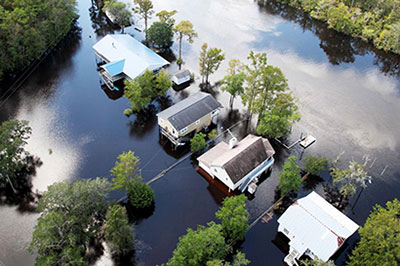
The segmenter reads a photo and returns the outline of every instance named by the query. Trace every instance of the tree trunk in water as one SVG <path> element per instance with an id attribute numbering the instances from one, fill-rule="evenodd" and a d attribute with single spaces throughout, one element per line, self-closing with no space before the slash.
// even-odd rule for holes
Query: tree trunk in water
<path id="1" fill-rule="evenodd" d="M 230 100 L 230 109 L 234 108 L 233 107 L 233 102 L 234 98 L 233 95 L 231 95 Z"/>
<path id="2" fill-rule="evenodd" d="M 145 18 L 145 38 L 146 46 L 148 44 L 147 37 L 147 15 Z"/>
<path id="3" fill-rule="evenodd" d="M 181 70 L 181 66 L 182 60 L 181 56 L 182 42 L 182 36 L 183 38 L 182 34 L 180 34 L 179 41 L 179 56 L 178 58 L 180 62 L 179 61 L 178 67 L 179 65 L 179 70 Z"/>

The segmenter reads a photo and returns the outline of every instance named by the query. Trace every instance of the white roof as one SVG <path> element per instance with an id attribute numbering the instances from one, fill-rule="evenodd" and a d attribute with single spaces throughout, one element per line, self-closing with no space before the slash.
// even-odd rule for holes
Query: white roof
<path id="1" fill-rule="evenodd" d="M 296 201 L 286 210 L 278 220 L 280 227 L 287 229 L 292 237 L 290 243 L 290 247 L 302 254 L 308 249 L 321 260 L 326 261 L 330 258 L 343 243 L 348 238 L 360 227 L 315 192 L 311 192 L 309 195 Z"/>
<path id="2" fill-rule="evenodd" d="M 109 34 L 103 38 L 93 46 L 95 51 L 109 62 L 119 61 L 125 59 L 125 62 L 123 71 L 128 78 L 134 79 L 144 73 L 146 69 L 154 71 L 170 63 L 164 59 L 153 51 L 129 35 L 127 34 Z"/>

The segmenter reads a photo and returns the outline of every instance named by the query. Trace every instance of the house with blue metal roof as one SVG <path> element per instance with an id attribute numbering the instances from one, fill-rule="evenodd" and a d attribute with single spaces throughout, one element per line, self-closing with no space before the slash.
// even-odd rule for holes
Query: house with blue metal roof
<path id="1" fill-rule="evenodd" d="M 114 82 L 123 79 L 134 79 L 143 74 L 147 69 L 151 71 L 156 72 L 169 64 L 169 62 L 128 34 L 109 34 L 96 43 L 93 47 L 97 56 L 103 64 L 100 65 L 100 75 L 103 81 L 112 89 L 114 89 Z"/>

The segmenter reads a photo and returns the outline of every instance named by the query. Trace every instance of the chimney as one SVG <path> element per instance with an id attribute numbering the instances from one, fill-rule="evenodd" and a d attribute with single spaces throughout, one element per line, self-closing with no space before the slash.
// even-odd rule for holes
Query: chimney
<path id="1" fill-rule="evenodd" d="M 236 137 L 232 137 L 229 141 L 229 149 L 233 149 L 237 144 L 237 142 L 238 142 Z"/>

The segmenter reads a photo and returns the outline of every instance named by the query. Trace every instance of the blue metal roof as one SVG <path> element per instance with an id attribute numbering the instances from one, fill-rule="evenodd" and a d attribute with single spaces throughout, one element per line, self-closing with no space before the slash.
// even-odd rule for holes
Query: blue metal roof
<path id="1" fill-rule="evenodd" d="M 121 74 L 119 73 L 123 73 L 125 63 L 125 59 L 121 59 L 123 60 L 114 61 L 101 66 L 104 69 L 111 75 L 109 76 L 115 76 Z"/>

